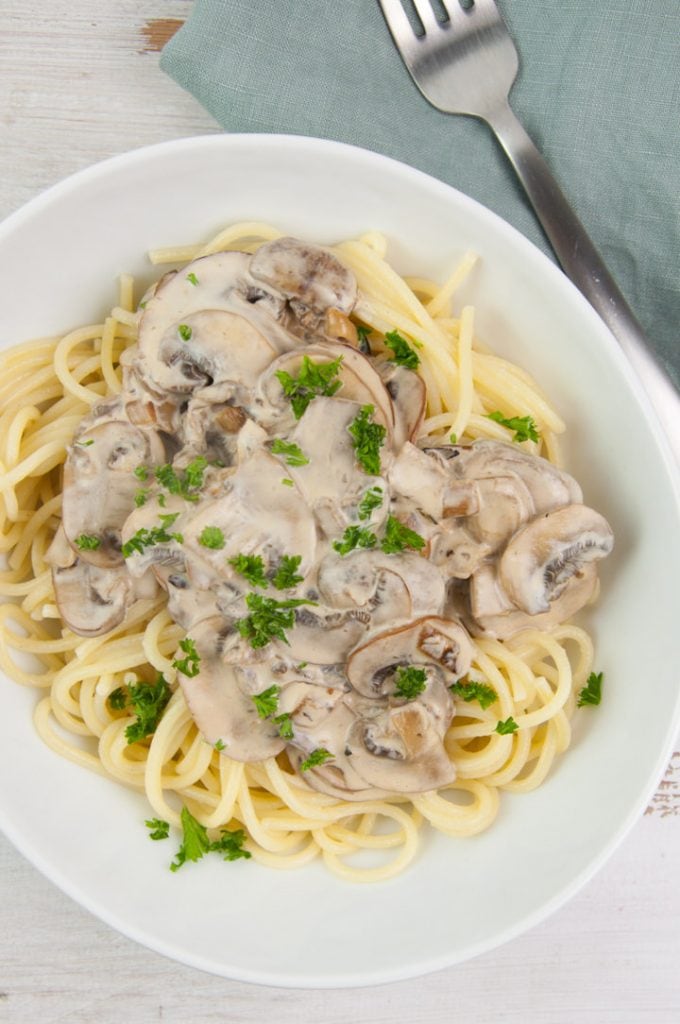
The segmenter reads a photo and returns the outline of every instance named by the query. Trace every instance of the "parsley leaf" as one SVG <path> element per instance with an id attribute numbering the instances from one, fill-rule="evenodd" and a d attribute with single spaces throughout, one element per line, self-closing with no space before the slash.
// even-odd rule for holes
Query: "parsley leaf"
<path id="1" fill-rule="evenodd" d="M 511 734 L 517 731 L 519 727 L 511 716 L 504 721 L 499 721 L 496 726 L 495 732 L 501 735 L 506 735 Z"/>
<path id="2" fill-rule="evenodd" d="M 377 536 L 367 528 L 354 525 L 345 528 L 342 540 L 333 542 L 333 547 L 342 557 L 357 548 L 373 548 L 377 542 Z"/>
<path id="3" fill-rule="evenodd" d="M 483 710 L 492 705 L 498 698 L 497 692 L 491 686 L 478 682 L 464 681 L 460 681 L 453 684 L 449 687 L 450 692 L 455 696 L 460 698 L 465 702 L 469 703 L 476 700 L 480 705 Z"/>
<path id="4" fill-rule="evenodd" d="M 381 550 L 386 553 L 395 553 L 400 552 L 408 548 L 416 550 L 420 550 L 425 547 L 425 539 L 402 523 L 394 517 L 390 515 L 387 520 L 385 530 L 385 535 L 381 543 Z"/>
<path id="5" fill-rule="evenodd" d="M 455 445 L 458 441 L 458 438 L 456 433 L 452 432 L 450 435 L 450 443 Z"/>
<path id="6" fill-rule="evenodd" d="M 212 526 L 206 526 L 201 533 L 198 539 L 200 544 L 208 548 L 218 550 L 224 548 L 225 544 L 225 538 L 223 532 L 220 528 Z"/>
<path id="7" fill-rule="evenodd" d="M 289 713 L 284 713 L 275 717 L 274 721 L 278 726 L 279 736 L 284 739 L 288 740 L 293 738 L 293 727 L 292 718 Z"/>
<path id="8" fill-rule="evenodd" d="M 302 364 L 296 379 L 286 371 L 277 371 L 276 376 L 280 383 L 286 396 L 290 399 L 292 408 L 296 419 L 300 419 L 313 399 L 321 395 L 330 397 L 336 393 L 341 386 L 342 382 L 334 379 L 337 375 L 342 361 L 342 357 L 327 363 L 315 363 L 307 356 L 303 356 Z"/>
<path id="9" fill-rule="evenodd" d="M 535 422 L 531 416 L 505 418 L 500 411 L 496 411 L 487 415 L 487 417 L 515 432 L 512 441 L 519 443 L 529 439 L 535 442 L 540 441 L 540 435 L 537 429 Z"/>
<path id="10" fill-rule="evenodd" d="M 281 691 L 281 687 L 277 685 L 272 685 L 266 690 L 259 694 L 252 695 L 251 699 L 255 705 L 259 717 L 265 719 L 273 715 L 276 711 L 278 707 L 278 699 Z"/>
<path id="11" fill-rule="evenodd" d="M 181 533 L 169 533 L 168 529 L 178 517 L 180 513 L 160 514 L 161 526 L 149 528 L 142 527 L 122 545 L 121 551 L 124 558 L 128 558 L 135 552 L 142 554 L 145 548 L 161 543 L 168 543 L 174 540 L 181 544 L 184 540 Z"/>
<path id="12" fill-rule="evenodd" d="M 425 690 L 427 683 L 427 672 L 423 669 L 419 669 L 413 666 L 400 666 L 397 670 L 395 677 L 395 695 L 410 700 L 414 699 Z"/>
<path id="13" fill-rule="evenodd" d="M 178 474 L 170 464 L 166 464 L 156 467 L 155 472 L 156 480 L 172 494 L 178 495 L 189 501 L 198 501 L 198 495 L 194 492 L 202 486 L 204 472 L 209 462 L 202 456 L 196 456 L 186 467 L 182 474 Z"/>
<path id="14" fill-rule="evenodd" d="M 108 701 L 112 709 L 117 710 L 122 710 L 126 707 L 127 701 L 127 694 L 125 688 L 121 687 L 118 687 L 111 692 L 108 697 Z"/>
<path id="15" fill-rule="evenodd" d="M 89 439 L 82 441 L 76 441 L 75 444 L 77 446 L 84 447 L 88 447 L 94 444 L 94 439 Z"/>
<path id="16" fill-rule="evenodd" d="M 242 858 L 247 859 L 251 857 L 250 852 L 242 848 L 246 837 L 244 830 L 240 829 L 233 831 L 222 829 L 220 839 L 211 841 L 208 836 L 207 829 L 191 814 L 187 808 L 183 806 L 181 814 L 181 819 L 183 834 L 183 840 L 176 856 L 170 867 L 171 871 L 176 872 L 187 861 L 197 862 L 207 853 L 212 852 L 223 854 L 223 860 L 232 861 Z"/>
<path id="17" fill-rule="evenodd" d="M 293 588 L 305 578 L 297 572 L 302 560 L 302 555 L 290 556 L 284 555 L 278 565 L 272 580 L 274 587 L 279 590 L 283 590 Z"/>
<path id="18" fill-rule="evenodd" d="M 266 579 L 263 560 L 261 556 L 257 555 L 248 555 L 240 554 L 229 560 L 229 564 L 252 585 L 266 588 L 268 584 Z"/>
<path id="19" fill-rule="evenodd" d="M 306 465 L 310 462 L 297 444 L 292 442 L 286 442 L 277 437 L 272 443 L 271 450 L 273 454 L 281 454 L 285 456 L 287 464 L 293 466 L 301 466 Z"/>
<path id="20" fill-rule="evenodd" d="M 293 627 L 295 623 L 294 609 L 302 605 L 311 605 L 317 602 L 301 599 L 289 599 L 282 602 L 254 593 L 246 595 L 246 604 L 250 611 L 249 615 L 234 622 L 243 638 L 248 640 L 254 649 L 265 647 L 272 639 L 277 638 L 288 644 L 285 630 Z"/>
<path id="21" fill-rule="evenodd" d="M 316 748 L 300 765 L 300 770 L 304 772 L 309 770 L 312 768 L 323 764 L 334 756 L 325 748 Z"/>
<path id="22" fill-rule="evenodd" d="M 581 689 L 578 696 L 577 703 L 577 707 L 588 706 L 598 706 L 601 701 L 601 695 L 603 679 L 603 672 L 597 673 L 591 672 L 587 680 L 586 686 Z"/>
<path id="23" fill-rule="evenodd" d="M 145 820 L 145 824 L 150 831 L 149 838 L 156 841 L 159 840 L 167 839 L 169 835 L 169 822 L 156 818 Z"/>
<path id="24" fill-rule="evenodd" d="M 92 535 L 82 534 L 76 538 L 75 543 L 80 550 L 97 550 L 101 545 L 101 538 Z"/>
<path id="25" fill-rule="evenodd" d="M 195 273 L 191 272 L 185 276 L 186 278 L 192 285 L 197 286 L 199 283 L 198 279 L 195 274 Z"/>
<path id="26" fill-rule="evenodd" d="M 162 673 L 154 684 L 145 682 L 138 682 L 127 687 L 127 707 L 131 708 L 136 716 L 136 721 L 126 727 L 125 733 L 128 744 L 137 742 L 154 733 L 161 719 L 163 713 L 172 695 L 170 688 Z"/>
<path id="27" fill-rule="evenodd" d="M 225 749 L 225 745 L 224 741 L 220 738 L 214 744 L 214 749 L 219 752 L 223 751 Z"/>
<path id="28" fill-rule="evenodd" d="M 171 665 L 188 678 L 192 678 L 199 674 L 201 658 L 196 649 L 195 642 L 189 636 L 179 641 L 179 647 L 186 656 L 184 659 L 174 659 Z"/>
<path id="29" fill-rule="evenodd" d="M 398 331 L 394 330 L 386 333 L 385 338 L 386 344 L 394 351 L 394 356 L 389 361 L 415 371 L 420 363 L 420 359 L 418 355 L 403 336 Z"/>
<path id="30" fill-rule="evenodd" d="M 380 449 L 384 443 L 386 434 L 386 428 L 380 424 L 372 422 L 371 418 L 375 410 L 373 405 L 365 405 L 347 428 L 353 439 L 353 446 L 357 460 L 367 474 L 379 475 L 381 470 L 380 457 Z"/>
<path id="31" fill-rule="evenodd" d="M 149 490 L 145 488 L 137 490 L 134 496 L 134 502 L 136 507 L 141 507 L 145 504 L 148 499 L 149 494 Z"/>
<path id="32" fill-rule="evenodd" d="M 293 487 L 294 485 L 294 481 L 290 478 L 281 478 L 281 483 L 286 486 Z"/>
<path id="33" fill-rule="evenodd" d="M 139 465 L 133 471 L 135 476 L 141 481 L 146 481 L 148 477 L 149 472 L 148 468 L 144 465 Z"/>
<path id="34" fill-rule="evenodd" d="M 358 518 L 363 521 L 369 519 L 373 510 L 380 508 L 383 502 L 383 489 L 377 486 L 373 486 L 364 493 L 358 508 Z"/>
<path id="35" fill-rule="evenodd" d="M 178 332 L 181 339 L 186 342 L 190 340 L 192 336 L 192 329 L 189 325 L 181 323 L 178 327 Z"/>

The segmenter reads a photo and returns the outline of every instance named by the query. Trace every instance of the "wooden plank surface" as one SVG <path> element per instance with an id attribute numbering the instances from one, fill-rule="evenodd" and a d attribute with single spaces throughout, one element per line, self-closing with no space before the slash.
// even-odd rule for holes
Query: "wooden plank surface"
<path id="1" fill-rule="evenodd" d="M 412 981 L 355 991 L 310 992 L 275 990 L 227 981 L 175 964 L 119 935 L 71 901 L 34 870 L 5 840 L 0 840 L 0 1021 L 15 1024 L 69 1022 L 73 1024 L 253 1022 L 339 1024 L 346 1022 L 504 1022 L 526 1024 L 678 1024 L 680 1019 L 680 756 L 677 751 L 648 810 L 602 872 L 562 910 L 528 934 L 465 965 Z M 47 186 L 104 157 L 149 143 L 220 130 L 211 117 L 158 69 L 158 51 L 187 15 L 188 0 L 25 0 L 21 4 L 0 0 L 0 217 L 4 217 Z"/>

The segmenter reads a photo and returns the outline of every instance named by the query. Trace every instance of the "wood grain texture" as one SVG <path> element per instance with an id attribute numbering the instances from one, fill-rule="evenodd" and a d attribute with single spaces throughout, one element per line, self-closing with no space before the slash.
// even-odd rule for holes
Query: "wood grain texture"
<path id="1" fill-rule="evenodd" d="M 680 1019 L 680 911 L 680 754 L 678 750 L 646 814 L 606 866 L 567 906 L 529 933 L 469 963 L 414 981 L 354 991 L 307 992 L 261 988 L 209 976 L 166 960 L 109 929 L 59 891 L 0 838 L 0 1021 L 4 1024 L 124 1024 L 211 1024 L 228 1020 L 231 1024 L 344 1024 L 348 1022 L 438 1024 L 474 1021 L 478 1024 L 676 1024 Z M 184 0 L 36 0 L 0 4 L 0 218 L 55 182 L 102 158 L 150 143 L 221 130 L 199 104 L 159 71 L 157 50 L 162 24 L 166 31 L 187 17 L 190 4 Z"/>

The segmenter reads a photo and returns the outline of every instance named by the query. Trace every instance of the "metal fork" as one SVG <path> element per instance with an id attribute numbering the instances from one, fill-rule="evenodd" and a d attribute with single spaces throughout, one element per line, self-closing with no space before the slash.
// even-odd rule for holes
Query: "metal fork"
<path id="1" fill-rule="evenodd" d="M 432 105 L 446 113 L 474 116 L 485 121 L 491 127 L 516 172 L 564 271 L 590 302 L 620 344 L 641 379 L 665 428 L 677 460 L 680 465 L 680 396 L 651 349 L 643 331 L 584 228 L 562 192 L 549 167 L 511 109 L 507 98 L 519 69 L 518 53 L 494 0 L 411 0 L 421 26 L 416 31 L 400 0 L 378 0 L 399 53 L 419 90 Z"/>

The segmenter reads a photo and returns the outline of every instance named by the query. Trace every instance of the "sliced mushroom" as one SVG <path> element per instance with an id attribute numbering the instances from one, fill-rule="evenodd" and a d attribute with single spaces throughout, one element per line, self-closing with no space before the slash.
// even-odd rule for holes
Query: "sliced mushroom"
<path id="1" fill-rule="evenodd" d="M 445 463 L 407 441 L 402 446 L 389 471 L 389 482 L 400 495 L 407 498 L 428 515 L 438 520 L 443 518 L 469 516 L 479 511 L 480 499 L 477 484 L 472 480 L 459 480 L 452 477 Z"/>
<path id="2" fill-rule="evenodd" d="M 370 612 L 359 609 L 337 610 L 311 606 L 300 606 L 295 611 L 295 626 L 287 633 L 290 656 L 299 661 L 313 661 L 319 664 L 326 665 L 344 662 L 352 649 L 362 640 L 371 624 Z"/>
<path id="3" fill-rule="evenodd" d="M 251 762 L 260 761 L 277 754 L 285 747 L 285 741 L 280 737 L 278 726 L 273 720 L 260 718 L 251 694 L 243 692 L 233 666 L 225 663 L 221 656 L 221 638 L 226 625 L 221 618 L 205 619 L 192 629 L 191 637 L 199 657 L 198 673 L 191 677 L 178 671 L 178 679 L 191 714 L 204 737 L 212 746 L 221 741 L 225 754 L 236 761 Z M 180 660 L 184 655 L 179 651 Z"/>
<path id="4" fill-rule="evenodd" d="M 547 612 L 585 565 L 607 556 L 613 548 L 613 534 L 611 528 L 602 515 L 582 504 L 572 504 L 536 518 L 517 533 L 508 544 L 499 561 L 499 581 L 515 605 L 531 615 Z"/>
<path id="5" fill-rule="evenodd" d="M 335 552 L 326 556 L 320 564 L 318 575 L 318 585 L 321 596 L 329 605 L 340 608 L 365 608 L 371 611 L 373 627 L 386 623 L 395 623 L 401 620 L 419 618 L 431 614 L 438 615 L 442 610 L 445 598 L 445 581 L 441 574 L 425 559 L 411 552 L 402 553 L 398 558 L 378 550 L 354 551 L 341 559 Z"/>
<path id="6" fill-rule="evenodd" d="M 77 549 L 80 559 L 102 568 L 122 565 L 121 544 L 121 528 L 134 506 L 135 495 L 142 485 L 134 472 L 137 468 L 164 461 L 164 446 L 155 430 L 143 430 L 124 420 L 101 422 L 91 429 L 79 432 L 77 439 L 69 449 L 64 469 L 63 486 L 63 527 L 70 544 Z M 92 539 L 83 542 L 83 537 Z"/>
<path id="7" fill-rule="evenodd" d="M 92 637 L 108 633 L 123 621 L 127 608 L 135 596 L 134 584 L 124 567 L 101 568 L 84 561 L 76 556 L 60 526 L 48 553 L 47 560 L 52 566 L 52 578 L 57 605 L 64 624 L 79 636 Z"/>
<path id="8" fill-rule="evenodd" d="M 597 569 L 593 563 L 587 563 L 572 576 L 569 584 L 550 605 L 548 611 L 531 615 L 517 607 L 500 584 L 495 566 L 491 564 L 482 565 L 470 580 L 469 596 L 471 619 L 467 624 L 473 636 L 487 636 L 500 640 L 506 640 L 525 629 L 549 630 L 570 618 L 593 599 L 597 591 Z"/>
<path id="9" fill-rule="evenodd" d="M 254 278 L 285 297 L 294 313 L 304 326 L 317 331 L 327 310 L 334 309 L 348 315 L 354 307 L 357 295 L 357 285 L 353 274 L 327 249 L 288 237 L 281 237 L 260 247 L 252 258 L 250 272 Z"/>
<path id="10" fill-rule="evenodd" d="M 468 672 L 472 660 L 473 648 L 467 632 L 460 623 L 439 617 L 429 616 L 378 634 L 353 651 L 348 658 L 346 671 L 350 683 L 360 694 L 374 698 L 395 692 L 398 669 L 415 665 L 421 668 L 435 669 L 448 686 Z"/>
<path id="11" fill-rule="evenodd" d="M 414 442 L 421 430 L 426 408 L 426 390 L 424 381 L 418 374 L 402 366 L 387 362 L 382 364 L 380 372 L 394 405 L 395 415 L 394 448 L 398 453 L 407 441 Z"/>

